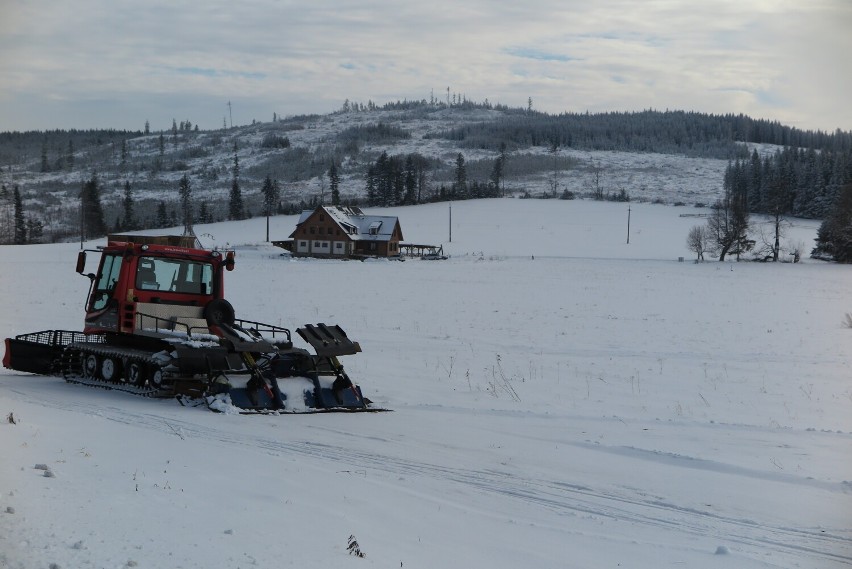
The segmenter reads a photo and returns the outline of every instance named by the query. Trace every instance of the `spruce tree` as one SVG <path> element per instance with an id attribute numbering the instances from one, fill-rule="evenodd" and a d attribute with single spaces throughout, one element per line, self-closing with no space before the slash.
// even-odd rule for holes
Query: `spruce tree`
<path id="1" fill-rule="evenodd" d="M 199 223 L 209 223 L 211 220 L 208 210 L 206 201 L 202 201 L 199 208 L 199 213 L 198 217 Z"/>
<path id="2" fill-rule="evenodd" d="M 267 175 L 262 186 L 263 206 L 263 215 L 270 216 L 274 214 L 280 195 L 280 188 L 276 179 L 274 182 L 271 177 Z"/>
<path id="3" fill-rule="evenodd" d="M 161 228 L 167 227 L 168 223 L 168 214 L 165 203 L 164 201 L 160 201 L 157 206 L 156 221 L 156 227 Z"/>
<path id="4" fill-rule="evenodd" d="M 416 194 L 416 181 L 417 183 L 416 169 L 414 163 L 413 155 L 409 154 L 406 158 L 405 166 L 404 181 L 405 192 L 403 198 L 403 204 L 411 205 L 417 203 Z"/>
<path id="5" fill-rule="evenodd" d="M 277 181 L 273 181 L 269 175 L 267 175 L 262 186 L 263 204 L 263 213 L 266 217 L 266 241 L 270 241 L 270 234 L 269 217 L 273 214 L 280 195 L 280 188 Z"/>
<path id="6" fill-rule="evenodd" d="M 373 206 L 378 204 L 378 178 L 375 165 L 371 164 L 368 168 L 365 178 L 366 178 L 366 184 L 367 204 Z"/>
<path id="7" fill-rule="evenodd" d="M 41 157 L 41 172 L 44 173 L 49 172 L 50 168 L 47 153 L 47 145 L 46 141 L 42 144 Z"/>
<path id="8" fill-rule="evenodd" d="M 239 180 L 239 160 L 237 152 L 237 144 L 235 141 L 234 146 L 234 160 L 232 184 L 229 199 L 229 219 L 234 220 L 239 220 L 244 218 L 244 207 Z"/>
<path id="9" fill-rule="evenodd" d="M 852 263 L 852 183 L 842 186 L 833 204 L 830 215 L 823 221 L 818 230 L 816 241 L 817 245 L 812 252 L 812 257 L 830 259 L 843 263 Z"/>
<path id="10" fill-rule="evenodd" d="M 779 172 L 780 175 L 770 176 L 770 178 L 764 186 L 763 205 L 763 210 L 770 216 L 773 227 L 774 237 L 774 241 L 770 247 L 774 263 L 779 260 L 780 246 L 780 240 L 782 232 L 782 227 L 785 216 L 791 211 L 792 207 L 793 195 L 791 189 L 791 182 L 783 174 Z"/>
<path id="11" fill-rule="evenodd" d="M 458 153 L 456 160 L 455 180 L 454 189 L 455 193 L 461 198 L 465 196 L 467 189 L 467 177 L 464 157 L 462 153 Z"/>
<path id="12" fill-rule="evenodd" d="M 335 162 L 333 160 L 328 172 L 329 181 L 332 200 L 332 205 L 340 205 L 340 200 L 339 183 L 340 181 Z"/>
<path id="13" fill-rule="evenodd" d="M 19 245 L 26 244 L 27 241 L 26 220 L 23 209 L 23 205 L 19 187 L 16 185 L 13 190 L 14 214 L 14 243 Z"/>
<path id="14" fill-rule="evenodd" d="M 31 218 L 27 218 L 26 223 L 27 227 L 26 231 L 28 243 L 36 243 L 40 242 L 43 235 L 44 226 L 42 222 L 36 219 Z"/>
<path id="15" fill-rule="evenodd" d="M 126 140 L 123 139 L 121 143 L 121 156 L 120 167 L 122 171 L 126 169 L 127 165 L 128 152 Z"/>
<path id="16" fill-rule="evenodd" d="M 496 158 L 490 177 L 490 181 L 496 191 L 494 192 L 499 194 L 500 188 L 500 184 L 503 177 L 503 159 L 502 154 Z"/>
<path id="17" fill-rule="evenodd" d="M 73 141 L 69 139 L 67 155 L 65 161 L 65 165 L 69 170 L 73 170 L 74 164 L 74 148 Z"/>
<path id="18" fill-rule="evenodd" d="M 83 218 L 83 235 L 87 238 L 92 238 L 102 236 L 106 234 L 106 227 L 104 219 L 104 215 L 100 197 L 101 188 L 96 172 L 93 172 L 91 178 L 83 184 L 81 195 L 81 206 L 83 209 L 82 220 Z"/>
<path id="19" fill-rule="evenodd" d="M 181 203 L 181 214 L 184 227 L 184 235 L 194 235 L 193 228 L 192 201 L 192 194 L 191 181 L 185 173 L 179 183 L 179 191 Z"/>
<path id="20" fill-rule="evenodd" d="M 386 151 L 383 151 L 377 160 L 375 172 L 377 176 L 376 190 L 377 204 L 384 207 L 391 205 L 392 194 L 393 190 L 392 177 L 392 166 L 391 161 Z"/>
<path id="21" fill-rule="evenodd" d="M 131 184 L 129 180 L 124 183 L 124 193 L 122 202 L 124 215 L 122 225 L 125 230 L 132 230 L 136 228 L 136 223 L 134 219 L 134 203 Z"/>
<path id="22" fill-rule="evenodd" d="M 739 261 L 739 256 L 754 247 L 754 241 L 748 238 L 749 221 L 747 183 L 743 176 L 743 170 L 735 165 L 729 165 L 725 175 L 724 186 L 724 196 L 713 205 L 712 211 L 707 223 L 710 241 L 722 262 L 729 253 L 734 253 Z"/>

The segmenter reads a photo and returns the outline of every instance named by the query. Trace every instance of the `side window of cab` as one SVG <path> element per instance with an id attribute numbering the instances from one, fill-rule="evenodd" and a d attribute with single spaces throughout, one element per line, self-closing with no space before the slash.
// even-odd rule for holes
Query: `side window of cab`
<path id="1" fill-rule="evenodd" d="M 122 257 L 117 255 L 105 255 L 93 294 L 91 305 L 91 310 L 100 310 L 106 307 L 112 296 L 119 279 L 122 262 Z"/>

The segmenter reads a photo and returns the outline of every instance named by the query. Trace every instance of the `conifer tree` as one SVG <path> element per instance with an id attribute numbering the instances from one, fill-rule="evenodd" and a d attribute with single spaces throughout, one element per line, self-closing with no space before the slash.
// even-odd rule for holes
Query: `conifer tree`
<path id="1" fill-rule="evenodd" d="M 490 177 L 490 181 L 497 192 L 499 193 L 502 177 L 503 179 L 503 159 L 502 154 L 496 158 Z"/>
<path id="2" fill-rule="evenodd" d="M 9 244 L 14 242 L 14 201 L 12 193 L 5 184 L 0 184 L 0 244 Z"/>
<path id="3" fill-rule="evenodd" d="M 816 246 L 813 250 L 812 257 L 830 259 L 843 263 L 852 263 L 852 183 L 843 186 L 840 190 L 833 205 L 831 213 L 821 224 L 817 232 Z"/>
<path id="4" fill-rule="evenodd" d="M 45 173 L 50 171 L 49 163 L 47 153 L 47 145 L 46 141 L 42 144 L 41 157 L 41 172 Z"/>
<path id="5" fill-rule="evenodd" d="M 393 173 L 392 162 L 386 151 L 383 151 L 377 160 L 374 172 L 376 178 L 375 183 L 375 201 L 374 205 L 386 206 L 393 205 L 391 202 L 393 189 L 392 178 L 393 180 Z"/>
<path id="6" fill-rule="evenodd" d="M 417 202 L 416 193 L 417 179 L 413 156 L 410 153 L 406 158 L 404 173 L 404 187 L 405 191 L 402 200 L 404 204 L 414 204 Z"/>
<path id="7" fill-rule="evenodd" d="M 793 195 L 791 189 L 790 181 L 783 175 L 777 176 L 771 176 L 769 180 L 764 184 L 763 209 L 770 217 L 773 226 L 774 240 L 770 247 L 773 260 L 775 262 L 779 261 L 780 245 L 780 240 L 782 232 L 782 225 L 785 217 L 790 211 L 792 207 Z"/>
<path id="8" fill-rule="evenodd" d="M 280 189 L 277 180 L 273 181 L 271 177 L 267 175 L 264 181 L 261 191 L 263 198 L 263 215 L 270 216 L 274 214 L 280 194 Z"/>
<path id="9" fill-rule="evenodd" d="M 65 161 L 65 165 L 69 170 L 73 170 L 74 164 L 74 148 L 73 141 L 69 140 L 67 153 Z"/>
<path id="10" fill-rule="evenodd" d="M 340 205 L 340 200 L 339 183 L 340 181 L 335 162 L 333 160 L 328 172 L 331 195 L 333 205 Z"/>
<path id="11" fill-rule="evenodd" d="M 96 172 L 93 172 L 91 178 L 83 184 L 81 195 L 81 201 L 83 226 L 82 230 L 84 238 L 91 238 L 106 235 L 106 228 L 103 210 L 100 198 L 101 188 Z"/>
<path id="12" fill-rule="evenodd" d="M 458 153 L 456 160 L 455 180 L 454 189 L 455 193 L 460 197 L 465 196 L 467 188 L 467 177 L 464 157 L 462 153 Z"/>
<path id="13" fill-rule="evenodd" d="M 123 220 L 122 225 L 125 230 L 132 230 L 136 228 L 136 223 L 134 219 L 134 203 L 131 184 L 129 180 L 124 183 L 124 191 L 122 204 L 123 206 Z"/>
<path id="14" fill-rule="evenodd" d="M 25 245 L 27 241 L 26 220 L 23 209 L 23 205 L 19 187 L 16 185 L 13 190 L 14 214 L 14 244 Z"/>
<path id="15" fill-rule="evenodd" d="M 160 201 L 157 206 L 156 221 L 156 226 L 160 228 L 167 227 L 169 218 L 165 203 L 164 201 Z"/>
<path id="16" fill-rule="evenodd" d="M 748 200 L 745 181 L 741 169 L 735 166 L 726 172 L 724 184 L 724 196 L 714 204 L 712 212 L 707 223 L 709 238 L 719 256 L 719 261 L 723 261 L 730 252 L 736 254 L 738 261 L 741 254 L 749 250 L 754 246 L 754 242 L 748 238 L 749 221 Z"/>
<path id="17" fill-rule="evenodd" d="M 276 205 L 279 199 L 280 190 L 277 180 L 273 181 L 269 175 L 267 175 L 262 186 L 263 204 L 263 213 L 266 217 L 266 241 L 270 241 L 270 234 L 269 219 L 271 215 L 273 215 Z"/>
<path id="18" fill-rule="evenodd" d="M 36 243 L 40 242 L 43 235 L 44 226 L 41 221 L 28 217 L 26 221 L 26 227 L 27 243 Z"/>
<path id="19" fill-rule="evenodd" d="M 244 205 L 239 182 L 239 160 L 237 152 L 238 149 L 236 141 L 234 144 L 234 162 L 232 183 L 229 200 L 229 219 L 234 220 L 244 219 Z"/>
<path id="20" fill-rule="evenodd" d="M 202 201 L 199 207 L 199 212 L 198 219 L 200 223 L 209 223 L 211 220 L 208 210 L 206 201 Z"/>
<path id="21" fill-rule="evenodd" d="M 179 191 L 181 203 L 181 215 L 184 228 L 184 235 L 194 235 L 193 226 L 192 203 L 192 193 L 191 182 L 186 173 L 184 174 L 179 183 Z"/>
<path id="22" fill-rule="evenodd" d="M 127 166 L 128 151 L 127 147 L 127 143 L 124 138 L 121 143 L 121 157 L 120 166 L 121 170 L 125 170 Z"/>
<path id="23" fill-rule="evenodd" d="M 377 179 L 376 168 L 372 163 L 367 169 L 366 178 L 366 185 L 367 201 L 368 205 L 376 205 L 378 201 Z"/>

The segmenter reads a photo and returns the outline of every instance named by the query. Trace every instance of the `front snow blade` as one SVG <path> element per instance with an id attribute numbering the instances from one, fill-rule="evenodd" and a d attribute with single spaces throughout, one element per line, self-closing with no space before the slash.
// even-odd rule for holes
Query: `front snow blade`
<path id="1" fill-rule="evenodd" d="M 237 377 L 229 376 L 227 384 L 222 384 L 218 394 L 207 396 L 208 407 L 212 410 L 226 412 L 253 413 L 281 412 L 286 413 L 310 413 L 336 411 L 375 411 L 384 410 L 370 408 L 367 401 L 363 398 L 359 387 L 348 382 L 330 381 L 331 378 L 320 376 L 314 379 L 302 376 L 282 378 L 269 378 L 264 386 L 254 379 L 244 380 L 248 376 Z"/>

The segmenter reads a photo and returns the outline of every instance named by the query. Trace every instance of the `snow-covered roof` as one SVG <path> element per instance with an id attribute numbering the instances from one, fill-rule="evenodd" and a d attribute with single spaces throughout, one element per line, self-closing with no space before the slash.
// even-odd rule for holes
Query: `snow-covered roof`
<path id="1" fill-rule="evenodd" d="M 366 215 L 360 208 L 353 206 L 320 206 L 324 212 L 346 232 L 350 239 L 355 240 L 389 241 L 393 235 L 394 230 L 398 223 L 398 218 L 394 216 L 388 216 Z M 317 210 L 303 210 L 297 223 L 297 227 L 307 221 Z"/>

